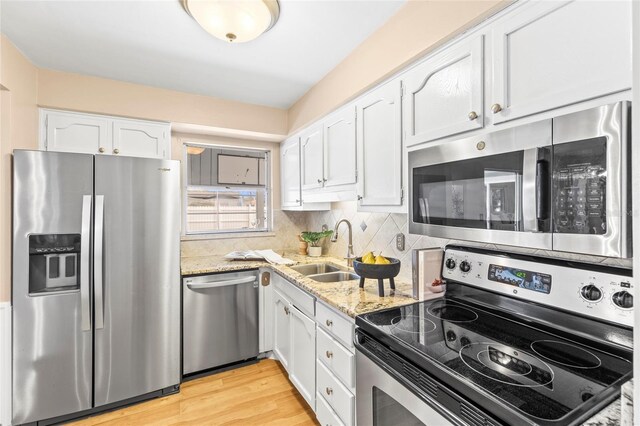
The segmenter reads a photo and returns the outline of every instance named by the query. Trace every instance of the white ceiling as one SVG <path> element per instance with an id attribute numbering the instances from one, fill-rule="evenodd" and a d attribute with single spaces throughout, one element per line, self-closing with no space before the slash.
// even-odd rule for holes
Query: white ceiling
<path id="1" fill-rule="evenodd" d="M 288 108 L 399 9 L 404 0 L 363 0 L 357 1 L 337 0 L 280 0 L 281 14 L 276 26 L 253 42 L 232 45 L 210 36 L 185 12 L 178 0 L 122 1 L 2 0 L 0 29 L 28 58 L 41 67 L 96 76 L 257 104 Z"/>

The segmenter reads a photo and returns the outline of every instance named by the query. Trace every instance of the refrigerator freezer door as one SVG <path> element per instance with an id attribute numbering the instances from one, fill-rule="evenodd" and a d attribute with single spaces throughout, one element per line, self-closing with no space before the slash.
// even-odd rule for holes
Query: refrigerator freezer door
<path id="1" fill-rule="evenodd" d="M 93 260 L 103 271 L 103 289 L 96 289 L 96 304 L 102 304 L 104 317 L 95 321 L 97 325 L 103 324 L 103 328 L 95 328 L 95 375 L 94 396 L 95 406 L 101 406 L 175 385 L 180 382 L 180 272 L 179 267 L 180 223 L 180 167 L 177 161 L 110 156 L 95 156 L 95 191 L 96 199 L 103 195 L 103 258 Z M 96 223 L 96 232 L 100 232 L 101 224 Z M 102 294 L 103 300 L 98 300 L 98 294 Z"/>
<path id="2" fill-rule="evenodd" d="M 14 151 L 13 189 L 13 424 L 33 422 L 91 408 L 92 370 L 92 332 L 89 326 L 84 331 L 81 323 L 89 324 L 90 274 L 91 203 L 93 188 L 93 156 L 89 155 L 34 151 Z M 52 286 L 54 269 L 49 267 L 52 259 L 65 263 L 65 286 Z M 81 309 L 81 296 L 86 299 L 85 310 Z M 47 273 L 43 273 L 45 261 Z"/>

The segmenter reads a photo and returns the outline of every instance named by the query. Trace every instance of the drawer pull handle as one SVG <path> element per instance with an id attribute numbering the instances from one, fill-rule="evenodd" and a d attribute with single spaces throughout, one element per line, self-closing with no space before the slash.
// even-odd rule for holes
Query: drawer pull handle
<path id="1" fill-rule="evenodd" d="M 325 322 L 328 327 L 331 327 L 333 323 L 332 320 L 328 319 Z"/>
<path id="2" fill-rule="evenodd" d="M 328 395 L 332 395 L 333 393 L 333 389 L 329 387 L 328 386 L 325 390 L 326 394 Z"/>
<path id="3" fill-rule="evenodd" d="M 333 353 L 332 352 L 327 350 L 326 352 L 326 356 L 327 358 L 331 358 L 333 357 Z"/>

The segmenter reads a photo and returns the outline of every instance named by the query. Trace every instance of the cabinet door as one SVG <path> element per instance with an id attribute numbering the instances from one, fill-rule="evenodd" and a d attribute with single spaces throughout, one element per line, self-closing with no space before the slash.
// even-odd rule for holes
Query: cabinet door
<path id="1" fill-rule="evenodd" d="M 292 382 L 311 407 L 315 410 L 315 372 L 316 323 L 315 322 L 293 306 L 290 308 L 291 334 L 290 378 Z"/>
<path id="2" fill-rule="evenodd" d="M 112 147 L 109 124 L 109 120 L 95 116 L 71 113 L 45 112 L 44 129 L 46 151 L 55 151 L 94 154 L 105 153 L 111 153 Z"/>
<path id="3" fill-rule="evenodd" d="M 358 198 L 361 206 L 398 206 L 402 204 L 402 140 L 401 117 L 401 81 L 392 81 L 362 98 L 357 104 L 358 124 L 357 122 L 358 168 L 360 177 L 358 183 Z"/>
<path id="4" fill-rule="evenodd" d="M 322 127 L 318 125 L 310 129 L 301 136 L 301 156 L 302 162 L 301 166 L 302 184 L 302 189 L 305 190 L 322 187 L 324 182 L 323 173 L 323 140 Z"/>
<path id="5" fill-rule="evenodd" d="M 339 185 L 352 184 L 356 183 L 356 125 L 355 109 L 352 105 L 327 118 L 324 123 L 324 186 L 329 187 Z"/>
<path id="6" fill-rule="evenodd" d="M 260 269 L 260 276 L 261 284 L 259 288 L 259 331 L 259 352 L 262 353 L 274 350 L 273 349 L 274 321 L 274 287 L 272 284 L 262 285 L 265 281 L 270 281 L 271 277 L 272 271 L 267 269 Z"/>
<path id="7" fill-rule="evenodd" d="M 405 129 L 405 142 L 408 146 L 484 127 L 483 126 L 482 110 L 483 106 L 483 36 L 480 35 L 452 46 L 409 71 L 403 78 L 404 84 L 404 100 L 403 117 Z"/>
<path id="8" fill-rule="evenodd" d="M 579 0 L 571 2 L 531 2 L 495 23 L 493 34 L 494 70 L 491 97 L 486 101 L 496 109 L 491 112 L 494 124 L 627 89 L 631 87 L 631 39 L 631 1 L 591 1 Z"/>
<path id="9" fill-rule="evenodd" d="M 281 195 L 281 201 L 282 207 L 296 207 L 301 206 L 300 167 L 300 141 L 298 137 L 294 137 L 284 142 L 281 148 L 281 186 L 282 190 Z"/>
<path id="10" fill-rule="evenodd" d="M 169 125 L 161 124 L 154 124 L 129 120 L 115 120 L 113 123 L 113 154 L 136 157 L 159 158 L 170 158 L 169 133 Z"/>
<path id="11" fill-rule="evenodd" d="M 274 305 L 274 313 L 273 317 L 274 325 L 274 346 L 273 351 L 277 358 L 288 372 L 290 370 L 291 333 L 290 330 L 290 315 L 291 309 L 289 306 L 289 301 L 278 292 L 274 291 L 273 295 Z"/>

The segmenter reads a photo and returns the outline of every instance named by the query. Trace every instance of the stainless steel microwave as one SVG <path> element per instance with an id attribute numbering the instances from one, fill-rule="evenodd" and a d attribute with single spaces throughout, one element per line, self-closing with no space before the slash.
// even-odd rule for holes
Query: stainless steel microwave
<path id="1" fill-rule="evenodd" d="M 629 151 L 630 123 L 630 103 L 625 101 L 503 130 L 423 148 L 409 153 L 410 193 L 409 201 L 410 233 L 438 237 L 614 257 L 631 257 L 631 204 Z"/>

